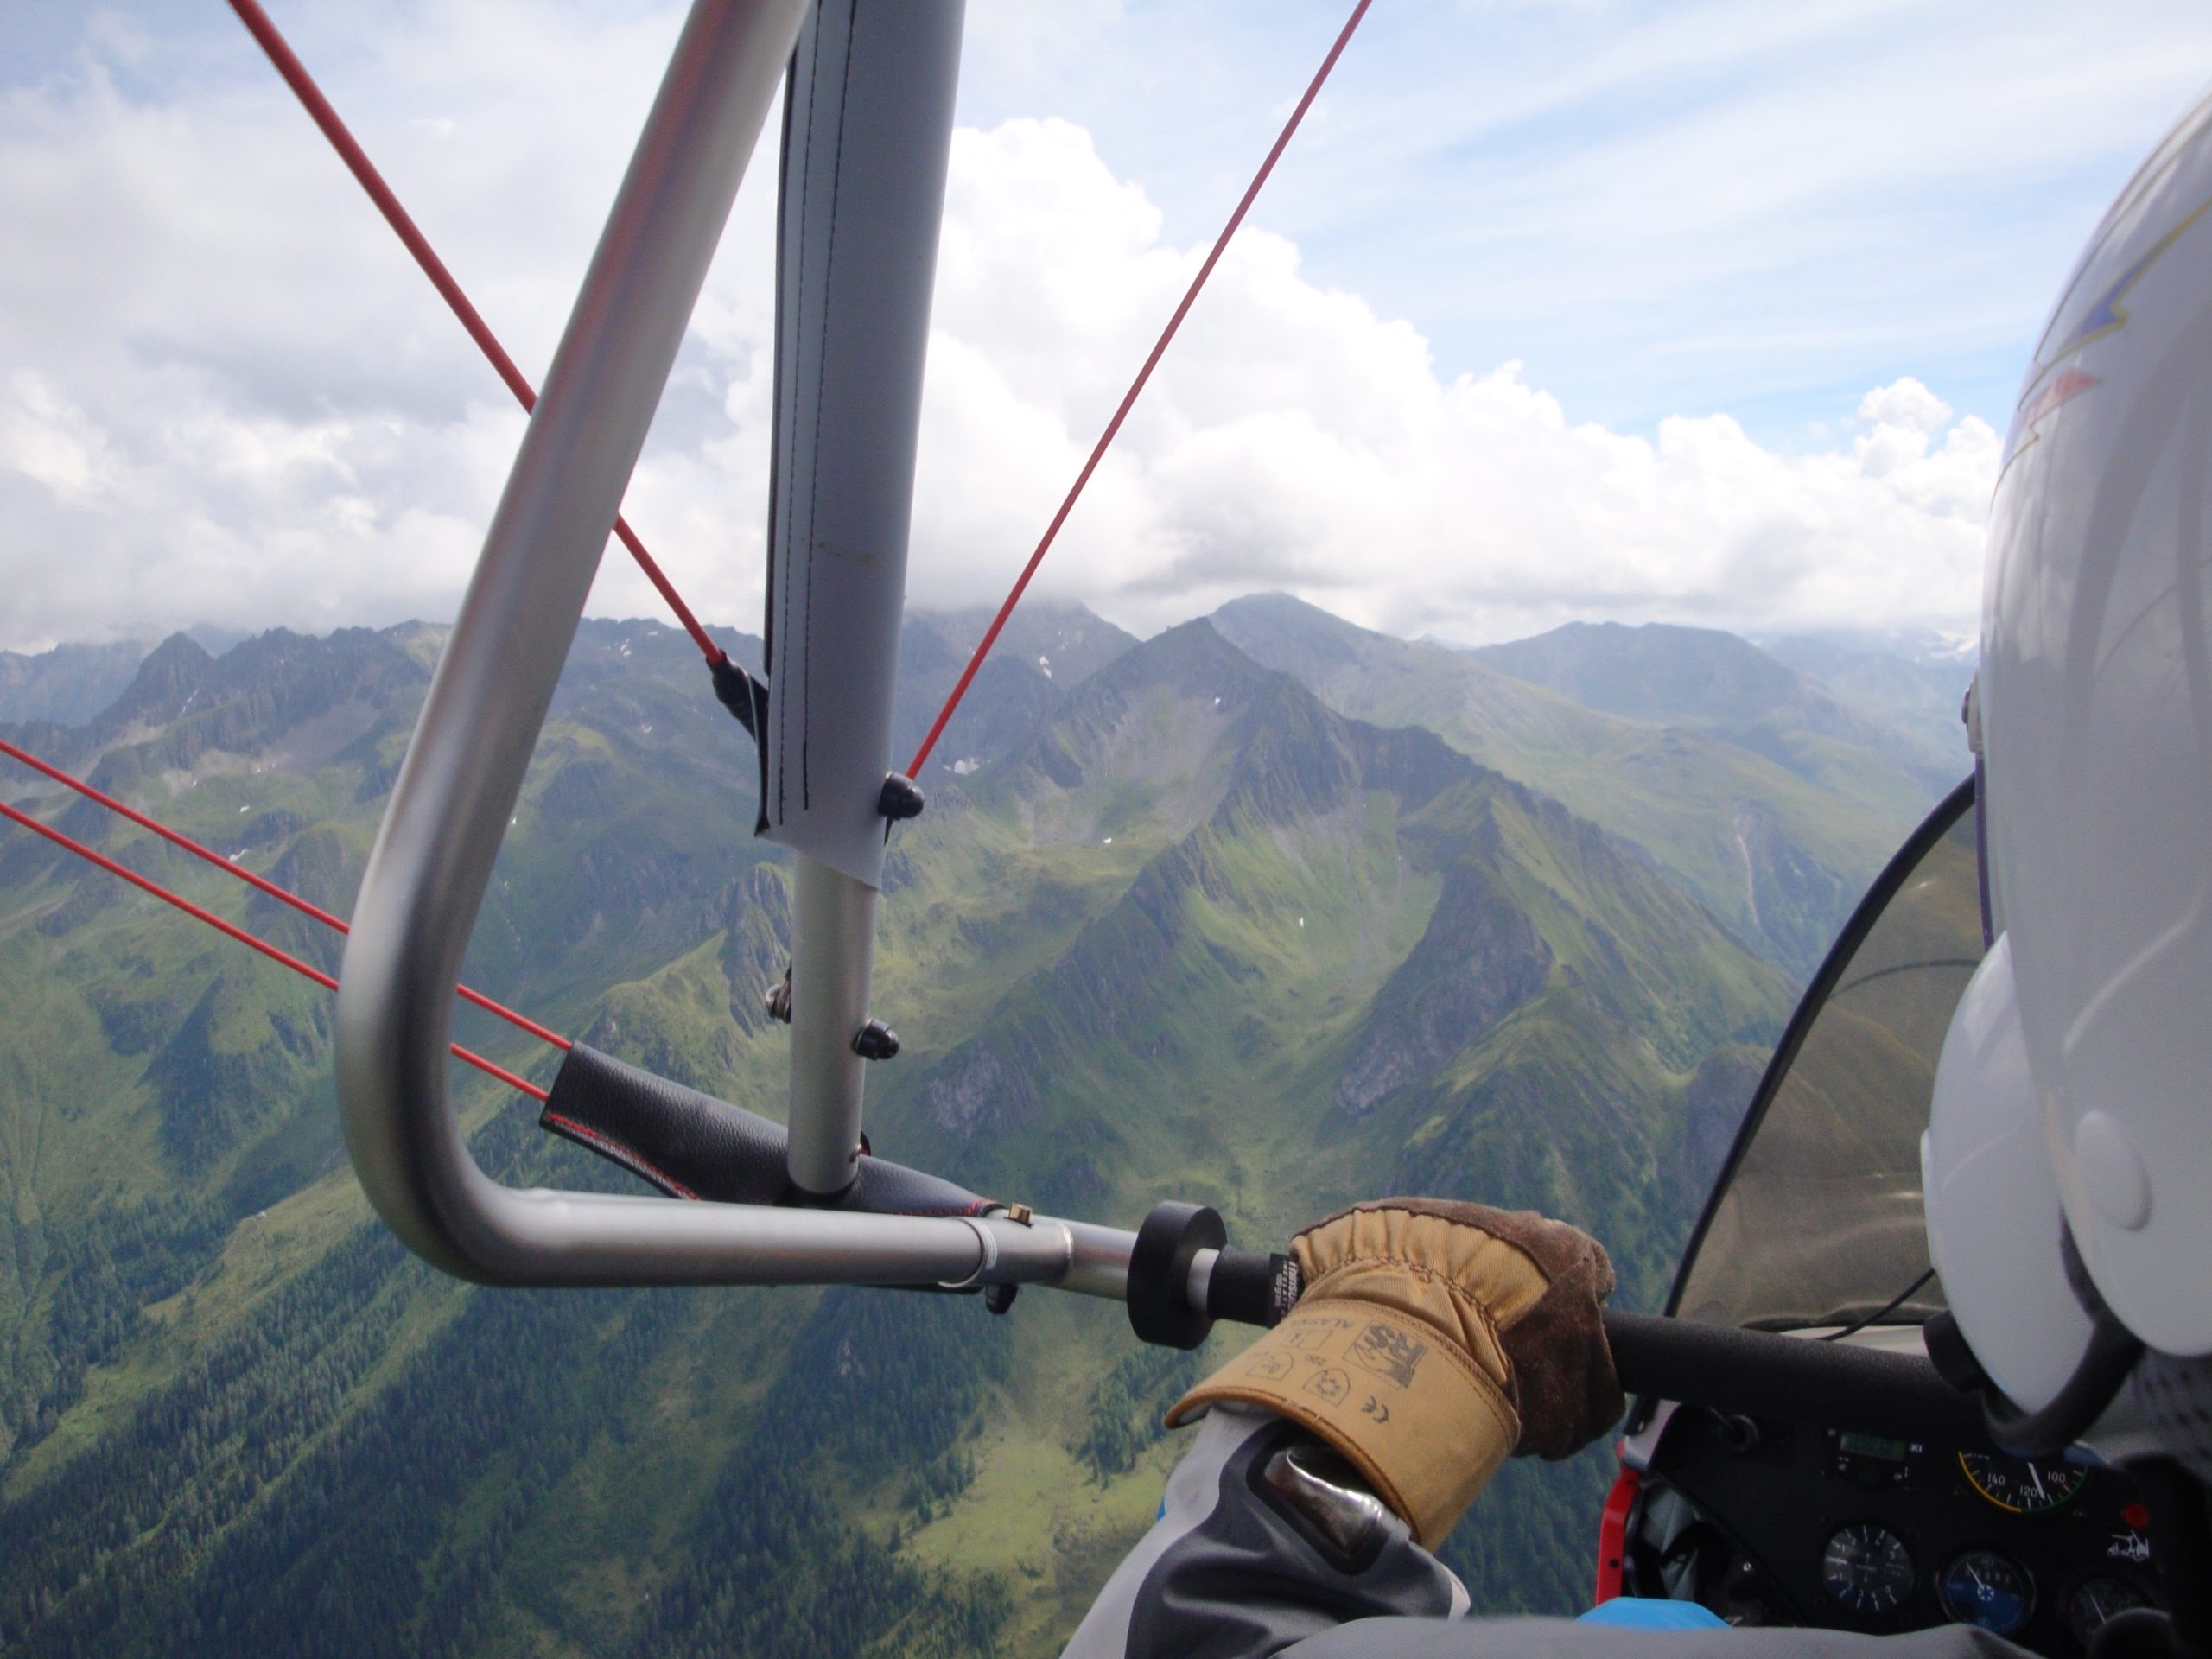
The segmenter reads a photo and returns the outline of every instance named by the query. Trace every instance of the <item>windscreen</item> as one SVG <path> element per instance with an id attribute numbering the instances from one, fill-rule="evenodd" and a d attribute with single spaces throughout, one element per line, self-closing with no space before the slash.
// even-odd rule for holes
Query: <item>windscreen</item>
<path id="1" fill-rule="evenodd" d="M 1847 1324 L 1870 1318 L 1918 1321 L 1942 1306 L 1941 1287 L 1932 1279 L 1885 1311 L 1929 1271 L 1917 1142 L 1927 1124 L 1936 1060 L 1954 1008 L 1984 952 L 1970 788 L 1948 798 L 1878 882 L 1815 980 L 1765 1080 L 1678 1281 L 1675 1312 L 1696 1321 L 1775 1329 Z"/>

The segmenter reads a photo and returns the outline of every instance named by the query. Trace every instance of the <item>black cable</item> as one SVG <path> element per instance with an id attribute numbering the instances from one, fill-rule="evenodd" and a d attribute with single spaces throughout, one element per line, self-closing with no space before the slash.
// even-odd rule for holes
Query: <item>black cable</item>
<path id="1" fill-rule="evenodd" d="M 1936 1277 L 1936 1268 L 1932 1266 L 1881 1307 L 1855 1322 L 1817 1339 L 1830 1342 L 1840 1341 L 1879 1322 L 1896 1311 L 1917 1292 Z"/>

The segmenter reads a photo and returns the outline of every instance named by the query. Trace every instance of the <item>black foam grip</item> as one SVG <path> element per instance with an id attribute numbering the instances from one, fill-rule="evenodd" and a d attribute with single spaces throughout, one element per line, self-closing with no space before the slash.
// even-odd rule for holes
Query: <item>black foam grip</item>
<path id="1" fill-rule="evenodd" d="M 1223 1249 L 1208 1280 L 1205 1311 L 1214 1319 L 1269 1327 L 1282 1322 L 1296 1302 L 1301 1289 L 1299 1268 L 1287 1255 Z"/>
<path id="2" fill-rule="evenodd" d="M 1992 1446 L 1978 1400 L 1946 1384 L 1928 1359 L 1900 1352 L 1606 1309 L 1603 1323 L 1621 1382 L 1628 1391 L 1726 1411 L 1772 1416 L 1906 1440 L 1929 1440 L 1970 1450 Z"/>
<path id="3" fill-rule="evenodd" d="M 580 1043 L 569 1050 L 541 1112 L 541 1126 L 621 1166 L 674 1198 L 780 1205 L 803 1201 L 786 1174 L 785 1128 L 765 1118 L 632 1066 Z M 844 1193 L 817 1206 L 874 1213 L 942 1217 L 981 1216 L 1005 1207 L 939 1178 L 863 1154 L 855 1180 Z"/>

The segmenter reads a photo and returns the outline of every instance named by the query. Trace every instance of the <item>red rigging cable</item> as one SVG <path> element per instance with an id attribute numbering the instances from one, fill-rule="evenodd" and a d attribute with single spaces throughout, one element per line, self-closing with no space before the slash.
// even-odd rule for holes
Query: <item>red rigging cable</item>
<path id="1" fill-rule="evenodd" d="M 1112 416 L 907 767 L 906 775 L 917 779 L 943 732 L 1080 496 L 1229 244 L 1371 4 L 1371 0 L 1358 0 L 1350 16 Z"/>
<path id="2" fill-rule="evenodd" d="M 466 294 L 257 0 L 230 0 L 231 6 L 470 336 L 526 411 L 534 408 L 537 394 Z M 618 513 L 613 531 L 712 665 L 726 659 L 726 654 L 711 639 L 626 519 Z"/>
<path id="3" fill-rule="evenodd" d="M 225 857 L 5 740 L 0 738 L 0 753 L 104 807 L 302 913 L 342 934 L 350 932 L 348 923 Z M 460 997 L 546 1043 L 565 1051 L 571 1046 L 569 1040 L 464 984 L 455 988 Z"/>
<path id="4" fill-rule="evenodd" d="M 1 815 L 213 928 L 230 938 L 335 993 L 339 986 L 334 977 L 154 882 L 7 803 L 0 802 Z M 543 1103 L 548 1099 L 548 1091 L 458 1044 L 450 1044 L 454 1056 Z"/>
<path id="5" fill-rule="evenodd" d="M 1046 554 L 1220 258 L 1373 2 L 1358 1 L 1109 422 L 907 767 L 907 776 L 917 778 Z M 476 344 L 526 410 L 535 407 L 534 390 L 257 0 L 230 0 L 232 9 Z M 728 661 L 625 519 L 618 513 L 613 531 L 671 607 L 711 665 Z"/>

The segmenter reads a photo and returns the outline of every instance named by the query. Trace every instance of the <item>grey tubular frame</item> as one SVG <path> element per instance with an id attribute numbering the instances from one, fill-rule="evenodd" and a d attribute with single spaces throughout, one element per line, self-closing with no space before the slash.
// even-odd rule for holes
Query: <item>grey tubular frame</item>
<path id="1" fill-rule="evenodd" d="M 486 1175 L 471 1157 L 448 1092 L 446 1051 L 461 962 L 598 562 L 736 191 L 808 10 L 807 0 L 695 0 L 550 368 L 400 771 L 360 891 L 340 978 L 336 1068 L 341 1119 L 352 1162 L 377 1212 L 409 1248 L 455 1276 L 501 1286 L 601 1286 L 686 1283 L 1055 1284 L 1102 1296 L 1121 1294 L 1131 1234 L 1061 1221 L 880 1216 L 507 1188 Z"/>
<path id="2" fill-rule="evenodd" d="M 866 1063 L 854 1050 L 852 1039 L 868 1015 L 878 895 L 877 889 L 801 851 L 793 857 L 791 1052 L 791 1090 L 787 1115 L 787 1171 L 794 1187 L 819 1198 L 834 1197 L 849 1185 L 856 1172 L 861 1137 Z"/>

